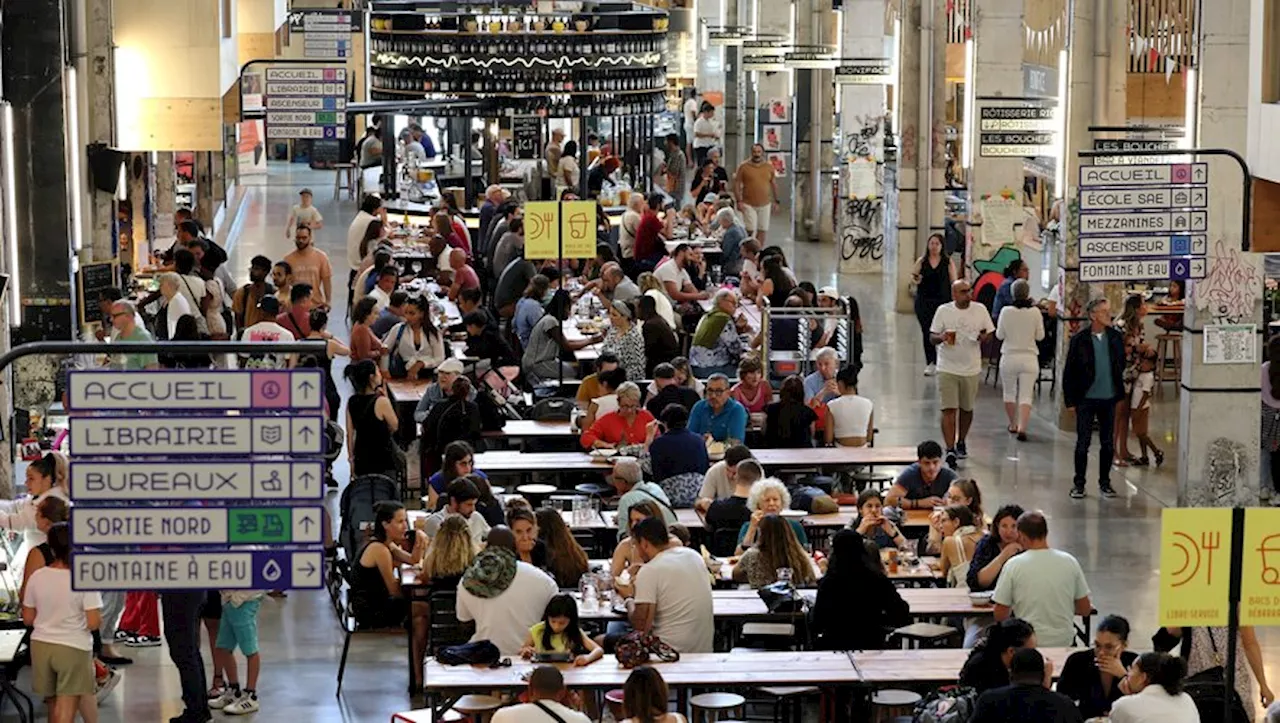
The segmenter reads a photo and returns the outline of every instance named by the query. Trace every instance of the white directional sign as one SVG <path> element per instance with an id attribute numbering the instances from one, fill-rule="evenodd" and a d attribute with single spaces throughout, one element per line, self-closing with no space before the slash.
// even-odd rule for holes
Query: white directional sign
<path id="1" fill-rule="evenodd" d="M 1128 233 L 1141 233 L 1164 234 L 1198 232 L 1206 232 L 1208 228 L 1208 211 L 1141 211 L 1139 212 L 1126 212 L 1082 213 L 1080 217 L 1080 237 L 1098 234 L 1113 235 Z"/>
<path id="2" fill-rule="evenodd" d="M 1154 185 L 1207 184 L 1209 176 L 1207 163 L 1190 163 L 1188 164 L 1158 164 L 1107 166 L 1081 166 L 1080 171 L 1080 184 L 1081 189 L 1102 186 L 1133 186 Z"/>
<path id="3" fill-rule="evenodd" d="M 1197 279 L 1204 278 L 1206 271 L 1206 259 L 1201 257 L 1187 258 L 1120 259 L 1102 261 L 1079 261 L 1079 274 L 1081 282 L 1101 282 L 1138 280 Z"/>
<path id="4" fill-rule="evenodd" d="M 105 508 L 77 505 L 71 509 L 70 528 L 72 543 L 96 546 L 147 545 L 173 545 L 190 546 L 272 544 L 321 544 L 322 511 L 320 507 L 269 508 L 149 507 L 117 507 Z"/>
<path id="5" fill-rule="evenodd" d="M 1095 236 L 1081 237 L 1079 254 L 1081 258 L 1183 256 L 1192 255 L 1202 256 L 1207 254 L 1207 236 L 1203 234 L 1186 235 L 1142 236 L 1121 236 L 1109 237 Z"/>
<path id="6" fill-rule="evenodd" d="M 175 553 L 128 552 L 94 552 L 77 548 L 72 559 L 72 588 L 77 591 L 144 590 L 255 590 L 316 589 L 322 587 L 323 569 L 323 551 L 260 550 Z"/>
<path id="7" fill-rule="evenodd" d="M 295 417 L 273 416 L 70 417 L 70 452 L 72 456 L 160 456 L 185 455 L 206 457 L 212 455 L 318 455 L 324 453 L 324 417 L 304 415 Z"/>
<path id="8" fill-rule="evenodd" d="M 1080 210 L 1085 211 L 1103 211 L 1129 209 L 1168 209 L 1207 208 L 1209 204 L 1208 188 L 1204 186 L 1166 186 L 1162 187 L 1118 188 L 1090 188 L 1082 189 L 1080 195 Z"/>
<path id="9" fill-rule="evenodd" d="M 318 369 L 299 369 L 286 371 L 269 370 L 173 371 L 166 370 L 122 371 L 99 370 L 70 372 L 67 386 L 68 402 L 70 410 L 207 410 L 211 409 L 304 410 L 321 410 L 325 401 L 322 371 Z"/>
<path id="10" fill-rule="evenodd" d="M 345 105 L 347 96 L 347 70 L 343 67 L 273 67 L 266 70 L 265 104 L 269 110 L 266 120 L 266 131 L 268 138 L 315 139 L 344 139 L 346 131 Z"/>
<path id="11" fill-rule="evenodd" d="M 215 461 L 206 459 L 187 462 L 155 462 L 71 461 L 69 477 L 71 499 L 75 501 L 150 501 L 318 499 L 325 495 L 323 462 L 319 460 L 284 462 L 251 462 Z"/>

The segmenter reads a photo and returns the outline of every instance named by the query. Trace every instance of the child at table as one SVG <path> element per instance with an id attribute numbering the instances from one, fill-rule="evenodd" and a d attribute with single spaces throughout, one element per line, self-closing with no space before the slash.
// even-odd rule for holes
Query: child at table
<path id="1" fill-rule="evenodd" d="M 1131 427 L 1140 444 L 1141 456 L 1133 463 L 1137 466 L 1146 466 L 1150 464 L 1147 449 L 1151 450 L 1156 466 L 1162 465 L 1164 458 L 1162 450 L 1158 449 L 1149 436 L 1149 422 L 1151 394 L 1154 387 L 1154 372 L 1158 359 L 1156 351 L 1149 346 L 1143 346 L 1140 351 L 1138 374 L 1133 384 L 1131 404 Z"/>
<path id="2" fill-rule="evenodd" d="M 558 594 L 550 599 L 545 609 L 542 621 L 532 626 L 520 652 L 523 658 L 531 658 L 534 654 L 568 652 L 574 655 L 573 662 L 576 667 L 585 666 L 602 658 L 605 651 L 580 629 L 577 603 L 570 594 Z"/>

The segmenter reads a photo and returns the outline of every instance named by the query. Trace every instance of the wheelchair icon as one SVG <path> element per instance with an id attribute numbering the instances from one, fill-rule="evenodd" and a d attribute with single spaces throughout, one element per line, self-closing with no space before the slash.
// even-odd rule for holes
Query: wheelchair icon
<path id="1" fill-rule="evenodd" d="M 1272 585 L 1280 585 L 1280 534 L 1273 534 L 1263 539 L 1258 549 L 1262 563 L 1262 579 L 1265 584 Z"/>

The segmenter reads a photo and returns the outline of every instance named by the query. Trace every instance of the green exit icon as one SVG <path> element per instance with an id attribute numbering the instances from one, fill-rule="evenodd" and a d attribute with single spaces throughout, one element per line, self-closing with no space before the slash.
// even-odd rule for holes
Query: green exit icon
<path id="1" fill-rule="evenodd" d="M 336 112 L 330 112 L 316 112 L 315 115 L 317 124 L 336 124 Z"/>
<path id="2" fill-rule="evenodd" d="M 252 544 L 291 543 L 293 535 L 293 510 L 289 508 L 234 508 L 228 510 L 228 544 Z M 310 521 L 308 509 L 297 511 L 307 517 L 299 520 L 300 525 Z"/>

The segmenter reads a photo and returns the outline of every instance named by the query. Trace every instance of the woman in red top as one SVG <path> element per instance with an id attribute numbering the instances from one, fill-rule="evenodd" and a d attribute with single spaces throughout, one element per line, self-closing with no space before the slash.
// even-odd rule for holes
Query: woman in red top
<path id="1" fill-rule="evenodd" d="M 383 344 L 371 330 L 370 325 L 376 318 L 375 312 L 377 300 L 372 297 L 367 296 L 355 304 L 352 314 L 353 325 L 350 337 L 351 347 L 351 358 L 353 362 L 365 359 L 370 359 L 376 362 L 380 360 L 385 351 Z"/>
<path id="2" fill-rule="evenodd" d="M 635 383 L 627 382 L 619 386 L 616 393 L 618 406 L 617 410 L 599 417 L 581 437 L 580 442 L 585 449 L 614 449 L 625 446 L 643 444 L 646 439 L 648 426 L 656 421 L 653 415 L 641 407 L 641 395 L 639 387 Z"/>
<path id="3" fill-rule="evenodd" d="M 738 366 L 739 381 L 730 391 L 731 397 L 743 405 L 747 410 L 749 414 L 759 414 L 764 412 L 765 408 L 772 400 L 773 391 L 770 385 L 763 382 L 763 368 L 758 358 L 753 356 L 743 359 Z"/>
<path id="4" fill-rule="evenodd" d="M 465 223 L 465 220 L 458 209 L 453 195 L 447 193 L 442 196 L 444 207 L 443 212 L 447 213 L 453 233 L 457 241 L 456 247 L 464 250 L 470 259 L 472 255 L 470 234 Z"/>

